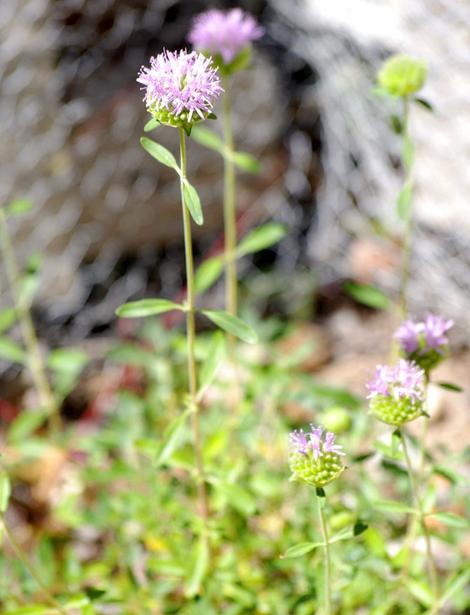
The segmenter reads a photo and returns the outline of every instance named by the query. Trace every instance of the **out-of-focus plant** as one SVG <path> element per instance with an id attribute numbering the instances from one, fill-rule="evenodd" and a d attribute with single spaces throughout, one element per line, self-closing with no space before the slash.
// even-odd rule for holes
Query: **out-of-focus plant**
<path id="1" fill-rule="evenodd" d="M 224 88 L 223 99 L 223 140 L 214 132 L 204 127 L 196 127 L 191 136 L 201 144 L 221 154 L 224 159 L 224 232 L 225 240 L 224 259 L 214 257 L 205 262 L 197 273 L 196 286 L 202 291 L 216 281 L 225 265 L 225 297 L 226 310 L 231 314 L 236 316 L 238 312 L 238 294 L 237 259 L 273 245 L 284 235 L 285 231 L 281 225 L 272 223 L 253 231 L 237 246 L 236 176 L 235 167 L 250 173 L 257 173 L 260 169 L 259 162 L 252 156 L 244 152 L 235 151 L 233 129 L 232 96 L 232 81 L 234 75 L 250 66 L 252 53 L 252 42 L 260 38 L 264 32 L 252 16 L 237 8 L 226 11 L 212 9 L 196 16 L 188 38 L 195 49 L 212 58 L 219 70 Z"/>

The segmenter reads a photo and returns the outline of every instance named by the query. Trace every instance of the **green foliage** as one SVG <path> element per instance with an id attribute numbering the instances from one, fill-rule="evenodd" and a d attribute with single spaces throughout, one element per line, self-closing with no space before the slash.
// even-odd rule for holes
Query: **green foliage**
<path id="1" fill-rule="evenodd" d="M 210 319 L 216 325 L 228 333 L 248 343 L 255 343 L 257 340 L 257 334 L 249 325 L 239 318 L 234 316 L 223 310 L 202 310 L 202 313 Z"/>
<path id="2" fill-rule="evenodd" d="M 356 301 L 371 308 L 380 309 L 386 309 L 390 306 L 390 301 L 387 296 L 382 293 L 379 289 L 369 285 L 356 283 L 357 282 L 348 281 L 343 286 L 344 291 Z"/>
<path id="3" fill-rule="evenodd" d="M 139 318 L 159 315 L 174 310 L 183 310 L 183 306 L 166 299 L 144 299 L 124 304 L 116 309 L 116 315 L 125 318 Z"/>

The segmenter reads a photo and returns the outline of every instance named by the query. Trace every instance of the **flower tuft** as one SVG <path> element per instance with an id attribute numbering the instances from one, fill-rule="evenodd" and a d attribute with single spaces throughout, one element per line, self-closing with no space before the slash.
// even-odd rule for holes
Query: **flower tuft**
<path id="1" fill-rule="evenodd" d="M 382 421 L 389 424 L 398 425 L 411 421 L 423 414 L 425 375 L 424 371 L 416 364 L 402 359 L 396 366 L 378 365 L 374 377 L 367 385 L 369 402 L 371 411 Z"/>
<path id="2" fill-rule="evenodd" d="M 172 52 L 166 50 L 150 60 L 150 67 L 143 66 L 140 71 L 137 80 L 142 85 L 145 92 L 144 100 L 148 110 L 154 118 L 166 125 L 188 127 L 208 117 L 211 112 L 216 99 L 223 91 L 217 71 L 210 59 L 201 54 L 184 50 Z"/>
<path id="3" fill-rule="evenodd" d="M 253 17 L 238 7 L 227 11 L 212 9 L 202 13 L 196 17 L 188 37 L 189 42 L 198 50 L 220 58 L 225 66 L 231 63 L 255 40 L 260 38 L 264 32 L 263 28 L 259 25 Z"/>
<path id="4" fill-rule="evenodd" d="M 415 362 L 423 369 L 428 372 L 439 364 L 445 357 L 448 350 L 448 339 L 446 333 L 451 329 L 454 324 L 452 320 L 447 320 L 438 315 L 428 314 L 424 321 L 418 322 L 408 320 L 402 323 L 395 333 L 394 337 L 398 340 L 403 355 L 408 359 Z"/>
<path id="5" fill-rule="evenodd" d="M 292 473 L 292 480 L 299 480 L 316 487 L 323 487 L 337 478 L 343 472 L 344 468 L 340 457 L 345 455 L 341 445 L 335 444 L 335 434 L 331 432 L 323 433 L 323 428 L 311 425 L 311 432 L 305 433 L 302 429 L 291 432 L 289 437 L 290 445 L 289 463 Z"/>

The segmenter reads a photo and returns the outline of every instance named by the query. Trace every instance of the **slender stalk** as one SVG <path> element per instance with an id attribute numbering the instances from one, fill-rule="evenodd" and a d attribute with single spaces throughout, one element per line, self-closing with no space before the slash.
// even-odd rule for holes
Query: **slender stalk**
<path id="1" fill-rule="evenodd" d="M 18 286 L 19 272 L 11 240 L 8 232 L 6 215 L 4 209 L 0 207 L 0 243 L 7 276 L 14 302 L 27 355 L 28 366 L 42 406 L 46 408 L 49 414 L 52 428 L 56 432 L 60 430 L 61 422 L 59 408 L 49 383 L 42 354 L 29 307 L 22 297 Z"/>
<path id="2" fill-rule="evenodd" d="M 48 603 L 54 607 L 54 612 L 59 612 L 65 615 L 66 611 L 61 605 L 52 595 L 45 584 L 37 574 L 20 546 L 17 542 L 6 521 L 2 514 L 0 518 L 6 535 L 16 555 L 41 590 Z"/>
<path id="3" fill-rule="evenodd" d="M 405 227 L 403 241 L 403 245 L 400 288 L 399 293 L 399 300 L 402 318 L 406 318 L 408 313 L 408 300 L 407 293 L 410 274 L 410 267 L 413 223 L 412 222 L 412 207 L 407 208 L 405 223 Z M 407 97 L 403 97 L 403 150 L 408 147 L 410 143 L 409 126 L 409 101 Z M 404 165 L 406 170 L 405 179 L 405 185 L 411 181 L 412 173 L 412 165 L 404 160 Z"/>
<path id="4" fill-rule="evenodd" d="M 191 221 L 189 212 L 184 202 L 184 181 L 186 177 L 186 145 L 184 129 L 180 128 L 180 151 L 181 173 L 180 181 L 184 234 L 186 270 L 187 286 L 187 302 L 186 306 L 187 324 L 187 357 L 189 388 L 189 395 L 191 407 L 191 417 L 193 436 L 193 443 L 198 481 L 198 494 L 200 511 L 206 531 L 209 512 L 206 488 L 199 417 L 199 407 L 197 399 L 197 373 L 195 355 L 195 298 L 194 275 L 194 265 L 191 230 Z"/>
<path id="5" fill-rule="evenodd" d="M 233 160 L 234 145 L 230 89 L 229 78 L 224 78 L 224 87 L 225 91 L 223 99 L 223 121 L 225 148 L 224 167 L 224 224 L 225 246 L 225 263 L 226 277 L 225 286 L 226 308 L 228 312 L 236 317 L 238 309 L 237 267 L 235 251 L 237 239 L 236 224 L 236 206 L 235 191 L 236 187 L 235 168 Z"/>
<path id="6" fill-rule="evenodd" d="M 321 502 L 322 498 L 317 495 L 318 511 L 323 541 L 324 567 L 324 611 L 323 615 L 331 615 L 331 567 L 330 548 L 328 532 L 324 509 L 324 503 Z"/>
<path id="7" fill-rule="evenodd" d="M 419 519 L 425 540 L 427 560 L 431 585 L 436 601 L 437 601 L 439 593 L 437 569 L 432 551 L 430 534 L 425 522 L 423 506 L 417 485 L 410 458 L 405 434 L 402 429 L 400 431 L 404 455 L 409 477 L 410 485 L 414 501 L 419 513 Z"/>

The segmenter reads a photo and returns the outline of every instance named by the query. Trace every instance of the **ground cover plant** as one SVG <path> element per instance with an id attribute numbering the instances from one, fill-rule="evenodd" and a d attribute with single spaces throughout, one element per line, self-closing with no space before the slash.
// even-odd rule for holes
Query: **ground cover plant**
<path id="1" fill-rule="evenodd" d="M 27 214 L 28 204 L 20 199 L 0 209 L 0 242 L 13 304 L 0 313 L 0 355 L 30 373 L 31 396 L 5 429 L 0 468 L 0 507 L 2 539 L 0 594 L 2 612 L 12 614 L 78 613 L 169 614 L 373 614 L 466 613 L 470 607 L 470 567 L 462 545 L 469 535 L 468 449 L 458 453 L 429 445 L 430 393 L 439 387 L 460 395 L 460 386 L 440 379 L 439 368 L 453 354 L 449 339 L 454 323 L 442 314 L 408 314 L 413 237 L 413 148 L 410 106 L 432 106 L 418 95 L 427 77 L 424 62 L 402 55 L 387 60 L 378 75 L 377 94 L 393 109 L 392 126 L 402 144 L 403 186 L 397 198 L 397 213 L 403 224 L 401 282 L 398 297 L 387 297 L 378 289 L 350 281 L 344 290 L 359 303 L 388 311 L 396 329 L 382 364 L 364 378 L 361 396 L 342 383 L 325 384 L 305 368 L 305 360 L 317 351 L 308 338 L 292 338 L 299 325 L 276 317 L 262 318 L 248 292 L 240 302 L 236 260 L 276 244 L 289 230 L 273 222 L 237 237 L 235 169 L 256 174 L 260 164 L 247 153 L 236 151 L 232 125 L 231 91 L 234 73 L 250 68 L 254 42 L 264 33 L 252 17 L 236 9 L 225 13 L 212 10 L 196 18 L 187 39 L 196 49 L 165 50 L 145 63 L 137 76 L 150 117 L 140 144 L 156 162 L 172 169 L 179 184 L 186 273 L 186 296 L 179 303 L 163 296 L 138 299 L 118 307 L 116 316 L 132 323 L 126 338 L 112 342 L 97 360 L 80 348 L 46 349 L 38 342 L 30 307 L 40 276 L 35 259 L 21 273 L 9 233 L 9 217 Z M 204 226 L 204 209 L 196 187 L 187 175 L 187 159 L 198 152 L 195 143 L 218 151 L 223 159 L 225 244 L 223 253 L 196 265 L 193 254 L 192 224 Z M 70 392 L 83 386 L 85 372 L 93 361 L 103 376 L 87 421 L 65 423 L 59 410 Z M 206 292 L 224 273 L 225 309 L 210 304 Z M 157 141 L 161 130 L 173 133 L 180 158 Z M 177 326 L 168 326 L 168 316 L 176 318 Z"/>

